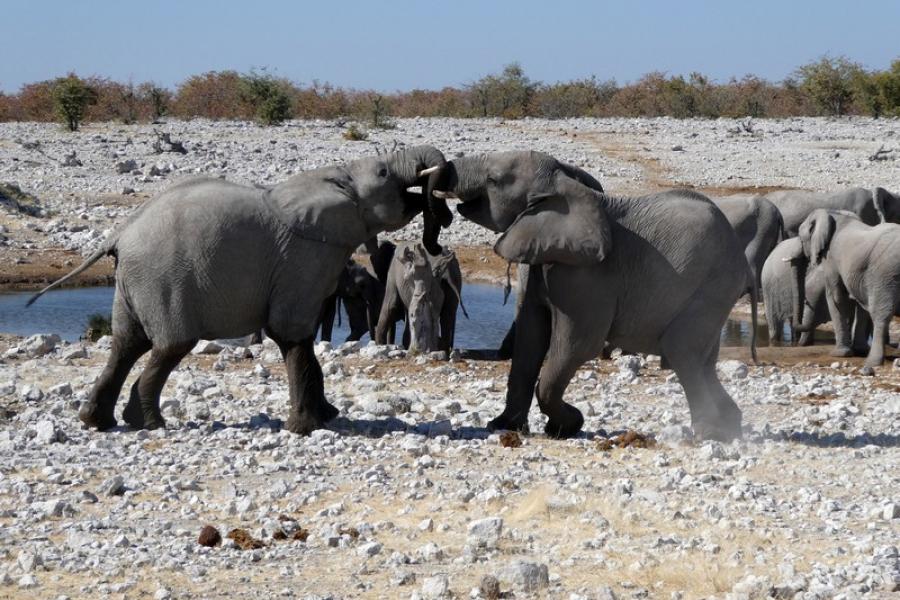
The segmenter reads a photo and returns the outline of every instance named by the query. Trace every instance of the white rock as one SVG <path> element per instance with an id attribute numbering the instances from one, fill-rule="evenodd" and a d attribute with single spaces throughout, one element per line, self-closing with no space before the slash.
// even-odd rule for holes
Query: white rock
<path id="1" fill-rule="evenodd" d="M 65 435 L 56 426 L 54 422 L 48 419 L 44 419 L 35 424 L 35 442 L 41 445 L 48 445 L 53 443 L 65 441 Z"/>
<path id="2" fill-rule="evenodd" d="M 34 358 L 43 356 L 53 351 L 62 339 L 57 334 L 38 334 L 29 337 L 24 340 L 21 346 L 27 355 Z"/>
<path id="3" fill-rule="evenodd" d="M 493 548 L 497 546 L 503 527 L 504 522 L 502 518 L 498 517 L 487 517 L 469 523 L 468 530 L 467 541 L 477 547 Z"/>
<path id="4" fill-rule="evenodd" d="M 883 518 L 887 520 L 897 519 L 900 518 L 900 504 L 893 502 L 884 506 L 882 513 Z"/>
<path id="5" fill-rule="evenodd" d="M 217 354 L 221 352 L 224 347 L 216 341 L 208 340 L 200 340 L 191 351 L 194 355 L 213 354 Z"/>
<path id="6" fill-rule="evenodd" d="M 358 547 L 357 552 L 360 556 L 371 557 L 380 554 L 382 548 L 382 544 L 372 541 L 373 542 L 364 543 Z"/>
<path id="7" fill-rule="evenodd" d="M 749 374 L 749 367 L 744 363 L 738 360 L 726 360 L 717 364 L 718 370 L 731 380 L 739 380 L 747 378 Z"/>
<path id="8" fill-rule="evenodd" d="M 121 475 L 116 475 L 106 480 L 100 485 L 99 494 L 107 496 L 113 496 L 122 495 L 125 491 L 124 479 Z"/>
<path id="9" fill-rule="evenodd" d="M 447 575 L 443 574 L 438 574 L 424 579 L 421 589 L 422 598 L 429 600 L 437 600 L 449 596 L 449 580 Z"/>
<path id="10" fill-rule="evenodd" d="M 507 565 L 500 573 L 500 579 L 514 585 L 515 586 L 526 592 L 533 592 L 545 588 L 549 585 L 549 573 L 547 565 L 519 560 L 515 560 Z"/>

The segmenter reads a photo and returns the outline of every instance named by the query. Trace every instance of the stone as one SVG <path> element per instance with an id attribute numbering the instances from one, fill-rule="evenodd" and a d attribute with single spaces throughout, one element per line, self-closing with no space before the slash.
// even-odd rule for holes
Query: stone
<path id="1" fill-rule="evenodd" d="M 23 400 L 27 402 L 40 402 L 44 397 L 44 392 L 38 387 L 30 385 L 24 385 L 20 391 L 20 395 Z"/>
<path id="2" fill-rule="evenodd" d="M 224 347 L 216 341 L 206 340 L 200 340 L 194 347 L 191 352 L 196 355 L 211 354 L 217 354 L 221 352 Z"/>
<path id="3" fill-rule="evenodd" d="M 531 593 L 546 588 L 549 584 L 549 572 L 546 564 L 515 560 L 507 565 L 501 574 L 501 578 L 525 592 Z"/>
<path id="4" fill-rule="evenodd" d="M 127 160 L 123 161 L 116 164 L 116 172 L 119 174 L 125 174 L 130 173 L 138 169 L 138 165 L 136 161 L 132 159 Z"/>
<path id="5" fill-rule="evenodd" d="M 28 551 L 23 551 L 18 554 L 17 562 L 21 569 L 26 573 L 30 573 L 43 564 L 43 562 L 40 556 Z"/>
<path id="6" fill-rule="evenodd" d="M 499 600 L 501 593 L 500 583 L 498 579 L 491 575 L 486 575 L 482 577 L 479 586 L 479 594 L 486 600 Z"/>
<path id="7" fill-rule="evenodd" d="M 468 526 L 467 535 L 467 542 L 477 547 L 488 548 L 495 548 L 498 544 L 503 527 L 504 522 L 502 518 L 498 517 L 489 517 L 470 522 Z"/>
<path id="8" fill-rule="evenodd" d="M 62 340 L 57 334 L 36 334 L 25 339 L 21 345 L 21 347 L 28 356 L 34 358 L 43 356 L 53 351 Z"/>
<path id="9" fill-rule="evenodd" d="M 368 557 L 372 557 L 377 555 L 381 553 L 382 548 L 382 544 L 373 541 L 373 542 L 364 543 L 358 547 L 357 552 L 360 556 Z"/>
<path id="10" fill-rule="evenodd" d="M 41 445 L 48 445 L 54 443 L 65 441 L 65 436 L 63 432 L 57 428 L 53 421 L 44 418 L 35 425 L 35 442 Z"/>
<path id="11" fill-rule="evenodd" d="M 731 380 L 739 380 L 747 378 L 749 374 L 749 367 L 744 363 L 738 360 L 728 360 L 720 362 L 717 366 L 720 372 Z"/>
<path id="12" fill-rule="evenodd" d="M 67 398 L 71 396 L 73 392 L 71 385 L 67 381 L 53 386 L 49 390 L 49 394 L 57 396 Z"/>
<path id="13" fill-rule="evenodd" d="M 20 578 L 17 583 L 18 587 L 24 589 L 31 589 L 39 586 L 34 576 L 29 573 L 27 573 Z"/>
<path id="14" fill-rule="evenodd" d="M 100 486 L 99 493 L 106 496 L 116 496 L 124 494 L 125 490 L 126 490 L 123 477 L 119 475 L 116 475 L 104 481 Z"/>
<path id="15" fill-rule="evenodd" d="M 607 586 L 604 586 L 597 590 L 594 595 L 595 600 L 617 600 L 617 597 L 612 588 Z"/>
<path id="16" fill-rule="evenodd" d="M 422 598 L 428 600 L 435 600 L 444 598 L 449 595 L 449 580 L 446 574 L 438 574 L 424 579 L 421 589 Z"/>
<path id="17" fill-rule="evenodd" d="M 900 518 L 900 503 L 891 502 L 883 507 L 882 513 L 882 517 L 887 520 L 891 520 Z"/>
<path id="18" fill-rule="evenodd" d="M 693 433 L 690 428 L 682 425 L 670 425 L 661 428 L 656 436 L 657 443 L 669 446 L 679 446 L 690 442 L 693 438 Z"/>

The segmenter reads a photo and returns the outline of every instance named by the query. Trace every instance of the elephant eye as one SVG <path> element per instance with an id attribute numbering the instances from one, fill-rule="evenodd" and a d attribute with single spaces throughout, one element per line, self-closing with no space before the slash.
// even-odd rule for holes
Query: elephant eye
<path id="1" fill-rule="evenodd" d="M 381 167 L 378 171 L 378 176 L 381 177 L 387 177 L 388 172 L 387 171 L 386 167 Z"/>

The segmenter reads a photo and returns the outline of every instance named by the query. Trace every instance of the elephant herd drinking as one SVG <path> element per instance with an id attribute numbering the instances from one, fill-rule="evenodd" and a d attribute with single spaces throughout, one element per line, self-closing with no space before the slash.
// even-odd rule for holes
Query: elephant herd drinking
<path id="1" fill-rule="evenodd" d="M 150 356 L 121 415 L 132 428 L 163 427 L 158 398 L 169 374 L 200 339 L 234 338 L 262 330 L 279 346 L 286 364 L 291 405 L 286 428 L 301 435 L 323 426 L 339 412 L 326 400 L 322 373 L 313 350 L 316 330 L 334 314 L 338 296 L 347 306 L 354 335 L 367 332 L 383 344 L 401 318 L 408 322 L 410 348 L 450 350 L 462 278 L 455 257 L 439 245 L 440 231 L 453 221 L 446 201 L 455 199 L 457 214 L 500 235 L 493 251 L 520 266 L 520 288 L 504 410 L 489 423 L 489 428 L 528 431 L 528 413 L 534 397 L 548 420 L 544 431 L 554 437 L 575 436 L 584 424 L 580 411 L 563 400 L 564 391 L 578 368 L 610 345 L 626 351 L 660 355 L 684 388 L 696 437 L 729 441 L 741 435 L 741 411 L 719 381 L 716 370 L 721 330 L 738 298 L 749 291 L 754 302 L 761 282 L 766 305 L 790 306 L 793 329 L 807 332 L 819 317 L 802 317 L 804 303 L 826 301 L 841 356 L 860 349 L 862 334 L 850 342 L 850 321 L 875 325 L 867 365 L 882 362 L 889 319 L 900 309 L 900 224 L 900 198 L 879 188 L 826 195 L 797 192 L 711 201 L 695 191 L 674 190 L 636 198 L 613 197 L 587 172 L 540 152 L 519 151 L 460 157 L 449 162 L 435 147 L 421 146 L 301 173 L 268 190 L 211 179 L 194 179 L 179 183 L 144 204 L 78 268 L 31 299 L 80 272 L 107 254 L 117 258 L 112 344 L 108 362 L 78 414 L 85 425 L 102 430 L 115 426 L 114 406 L 130 369 L 145 352 Z M 378 257 L 377 234 L 402 228 L 421 212 L 424 220 L 423 244 L 400 245 L 390 258 Z M 367 242 L 377 277 L 349 260 L 357 247 Z"/>

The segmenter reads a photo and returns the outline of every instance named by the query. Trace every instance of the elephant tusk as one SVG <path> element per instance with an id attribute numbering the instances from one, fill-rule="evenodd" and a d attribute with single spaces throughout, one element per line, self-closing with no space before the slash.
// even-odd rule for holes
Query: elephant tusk
<path id="1" fill-rule="evenodd" d="M 459 197 L 455 194 L 451 192 L 438 190 L 433 190 L 433 196 L 440 199 L 454 199 L 459 200 Z"/>
<path id="2" fill-rule="evenodd" d="M 422 170 L 417 173 L 417 177 L 420 178 L 435 172 L 439 170 L 442 167 L 438 166 L 432 166 L 434 167 L 427 168 Z"/>

